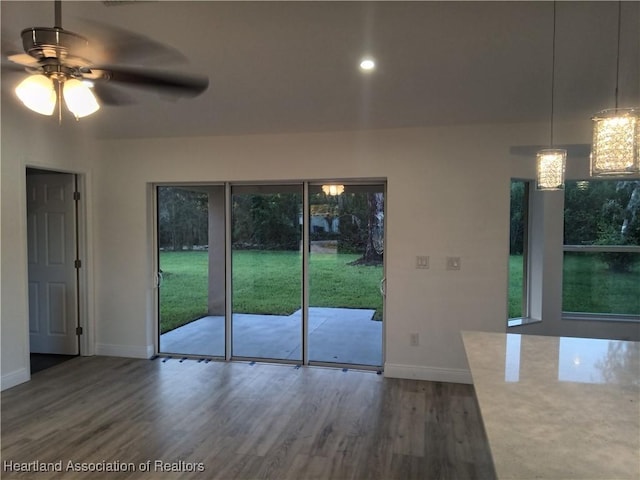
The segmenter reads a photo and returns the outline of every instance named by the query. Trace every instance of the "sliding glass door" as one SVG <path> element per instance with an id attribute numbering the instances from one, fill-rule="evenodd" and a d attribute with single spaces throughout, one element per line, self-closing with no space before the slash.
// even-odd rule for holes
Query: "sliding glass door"
<path id="1" fill-rule="evenodd" d="M 302 185 L 289 185 L 232 186 L 232 289 L 232 356 L 237 357 L 298 361 L 302 360 L 302 263 L 301 240 Z"/>
<path id="2" fill-rule="evenodd" d="M 225 231 L 224 186 L 157 186 L 157 227 L 159 294 L 159 353 L 212 356 L 225 356 Z"/>
<path id="3" fill-rule="evenodd" d="M 309 190 L 309 293 L 308 326 L 309 361 L 314 362 L 382 366 L 382 332 L 383 298 L 381 291 L 384 275 L 383 261 L 384 245 L 384 184 L 368 185 L 310 185 Z"/>
<path id="4" fill-rule="evenodd" d="M 347 183 L 332 185 L 300 182 L 296 184 L 169 185 L 157 187 L 157 221 L 159 316 L 159 354 L 268 360 L 301 364 L 329 364 L 380 367 L 383 362 L 382 348 L 383 342 L 384 225 L 385 183 Z"/>

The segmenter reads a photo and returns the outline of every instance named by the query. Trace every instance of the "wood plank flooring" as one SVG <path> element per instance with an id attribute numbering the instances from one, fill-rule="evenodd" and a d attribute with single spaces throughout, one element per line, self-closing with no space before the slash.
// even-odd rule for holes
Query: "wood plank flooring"
<path id="1" fill-rule="evenodd" d="M 309 479 L 494 479 L 495 474 L 472 386 L 385 378 L 372 372 L 283 365 L 167 360 L 143 360 L 101 357 L 76 358 L 38 374 L 29 382 L 1 393 L 2 478 L 57 479 Z M 115 473 L 84 471 L 98 468 L 127 470 Z M 16 472 L 21 467 L 63 471 Z M 169 467 L 180 471 L 160 471 Z"/>

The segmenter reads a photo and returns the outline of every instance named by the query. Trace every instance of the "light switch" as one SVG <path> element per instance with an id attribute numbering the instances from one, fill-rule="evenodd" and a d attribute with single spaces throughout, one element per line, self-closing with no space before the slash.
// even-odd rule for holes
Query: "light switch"
<path id="1" fill-rule="evenodd" d="M 416 268 L 419 269 L 428 269 L 429 267 L 429 256 L 416 256 Z"/>

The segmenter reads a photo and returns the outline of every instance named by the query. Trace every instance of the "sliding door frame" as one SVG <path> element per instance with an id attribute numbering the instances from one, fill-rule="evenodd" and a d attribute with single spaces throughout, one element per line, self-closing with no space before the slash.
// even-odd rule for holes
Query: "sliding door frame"
<path id="1" fill-rule="evenodd" d="M 232 347 L 233 343 L 232 322 L 233 313 L 232 294 L 232 192 L 231 188 L 232 186 L 230 182 L 226 182 L 225 185 L 225 323 L 225 361 L 232 361 Z"/>
<path id="2" fill-rule="evenodd" d="M 174 187 L 224 186 L 225 238 L 225 308 L 224 335 L 225 352 L 223 357 L 216 356 L 210 357 L 212 360 L 229 361 L 233 360 L 288 364 L 301 364 L 307 366 L 324 366 L 336 368 L 352 368 L 360 370 L 371 370 L 382 371 L 386 355 L 386 299 L 384 294 L 382 306 L 383 311 L 381 349 L 381 366 L 312 361 L 309 358 L 309 305 L 310 215 L 309 186 L 328 183 L 338 183 L 347 185 L 378 185 L 382 187 L 384 202 L 384 219 L 383 240 L 386 251 L 387 247 L 387 216 L 388 206 L 386 178 L 358 179 L 336 179 L 295 181 L 195 182 L 155 182 L 150 184 L 152 199 L 151 217 L 152 236 L 153 302 L 155 307 L 153 335 L 155 355 L 162 355 L 159 350 L 160 344 L 160 294 L 159 267 L 160 269 L 158 235 L 159 231 L 158 212 L 158 187 Z M 302 203 L 302 230 L 301 319 L 302 323 L 301 328 L 302 362 L 295 360 L 293 361 L 234 356 L 232 350 L 233 340 L 232 317 L 233 319 L 232 284 L 232 186 L 260 186 L 262 185 L 301 185 L 303 194 Z M 386 285 L 387 255 L 383 255 L 383 281 Z M 179 354 L 187 358 L 193 357 L 197 358 L 208 357 L 204 355 Z"/>
<path id="3" fill-rule="evenodd" d="M 303 365 L 310 365 L 309 354 L 309 270 L 310 248 L 310 235 L 308 226 L 310 221 L 309 196 L 309 182 L 305 181 L 303 185 L 303 202 L 302 249 L 302 308 L 301 312 L 302 324 L 302 353 Z"/>
<path id="4" fill-rule="evenodd" d="M 229 262 L 227 266 L 232 280 L 233 274 L 233 265 L 232 261 L 233 251 L 233 247 L 231 237 L 233 218 L 232 212 L 233 208 L 233 190 L 235 186 L 241 190 L 244 188 L 253 188 L 257 189 L 257 193 L 268 193 L 272 187 L 295 187 L 299 190 L 294 193 L 304 196 L 304 186 L 306 182 L 302 181 L 290 181 L 235 182 L 229 183 L 229 195 L 226 201 L 230 208 L 228 232 L 229 233 L 227 253 Z M 298 365 L 305 364 L 302 358 L 304 353 L 304 347 L 300 359 L 291 359 L 267 357 L 259 357 L 236 355 L 233 352 L 233 343 L 229 343 L 227 347 L 231 350 L 230 359 L 233 360 Z M 305 248 L 303 243 L 300 261 L 301 266 L 300 279 L 300 300 L 301 317 L 305 317 L 305 308 L 303 303 L 304 293 L 304 273 L 303 260 Z M 228 294 L 229 304 L 229 310 L 226 312 L 231 326 L 231 342 L 233 341 L 233 288 L 232 281 L 230 281 Z M 300 325 L 300 334 L 304 341 L 304 328 Z M 304 197 L 301 202 L 304 210 Z M 301 226 L 304 233 L 304 225 Z"/>
<path id="5" fill-rule="evenodd" d="M 150 220 L 152 250 L 151 254 L 153 294 L 152 299 L 154 307 L 153 317 L 154 323 L 152 331 L 153 339 L 153 356 L 162 355 L 171 355 L 171 352 L 160 352 L 160 306 L 161 294 L 160 289 L 162 282 L 160 272 L 159 217 L 159 204 L 158 191 L 159 187 L 182 187 L 186 188 L 211 187 L 224 187 L 225 191 L 224 200 L 225 204 L 224 213 L 225 243 L 224 247 L 225 257 L 225 285 L 224 289 L 225 295 L 225 352 L 223 356 L 216 355 L 212 356 L 175 352 L 183 358 L 209 358 L 213 360 L 228 360 L 229 350 L 227 340 L 228 328 L 227 323 L 228 283 L 229 269 L 228 256 L 230 234 L 226 236 L 229 230 L 228 193 L 229 186 L 228 182 L 213 182 L 155 182 L 147 184 L 152 198 L 150 211 L 151 221 Z"/>
<path id="6" fill-rule="evenodd" d="M 305 199 L 304 212 L 306 216 L 304 220 L 304 252 L 307 258 L 303 260 L 304 276 L 303 293 L 304 297 L 303 310 L 307 328 L 309 319 L 309 296 L 310 286 L 309 282 L 310 236 L 309 187 L 327 184 L 341 184 L 345 186 L 380 186 L 383 192 L 384 206 L 384 217 L 383 242 L 385 251 L 387 247 L 387 178 L 358 179 L 336 178 L 317 180 L 305 181 Z M 364 370 L 370 370 L 382 373 L 384 367 L 386 355 L 386 294 L 383 293 L 382 310 L 381 359 L 381 365 L 373 365 L 342 363 L 314 360 L 309 359 L 308 335 L 305 339 L 306 343 L 304 353 L 305 365 Z M 383 255 L 383 277 L 382 281 L 386 291 L 386 261 L 387 255 Z M 383 286 L 380 284 L 381 294 Z"/>

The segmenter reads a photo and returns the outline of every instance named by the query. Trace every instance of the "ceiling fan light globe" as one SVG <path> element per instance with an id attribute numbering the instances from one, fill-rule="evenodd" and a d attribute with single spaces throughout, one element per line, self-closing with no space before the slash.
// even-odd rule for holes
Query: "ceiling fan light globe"
<path id="1" fill-rule="evenodd" d="M 31 75 L 21 82 L 15 89 L 16 94 L 26 107 L 42 115 L 52 115 L 55 109 L 57 97 L 53 82 L 51 79 L 44 75 Z"/>
<path id="2" fill-rule="evenodd" d="M 88 86 L 81 81 L 76 79 L 70 79 L 64 82 L 63 93 L 65 101 L 67 107 L 76 118 L 81 118 L 89 115 L 97 111 L 100 107 L 94 95 L 91 91 Z"/>

